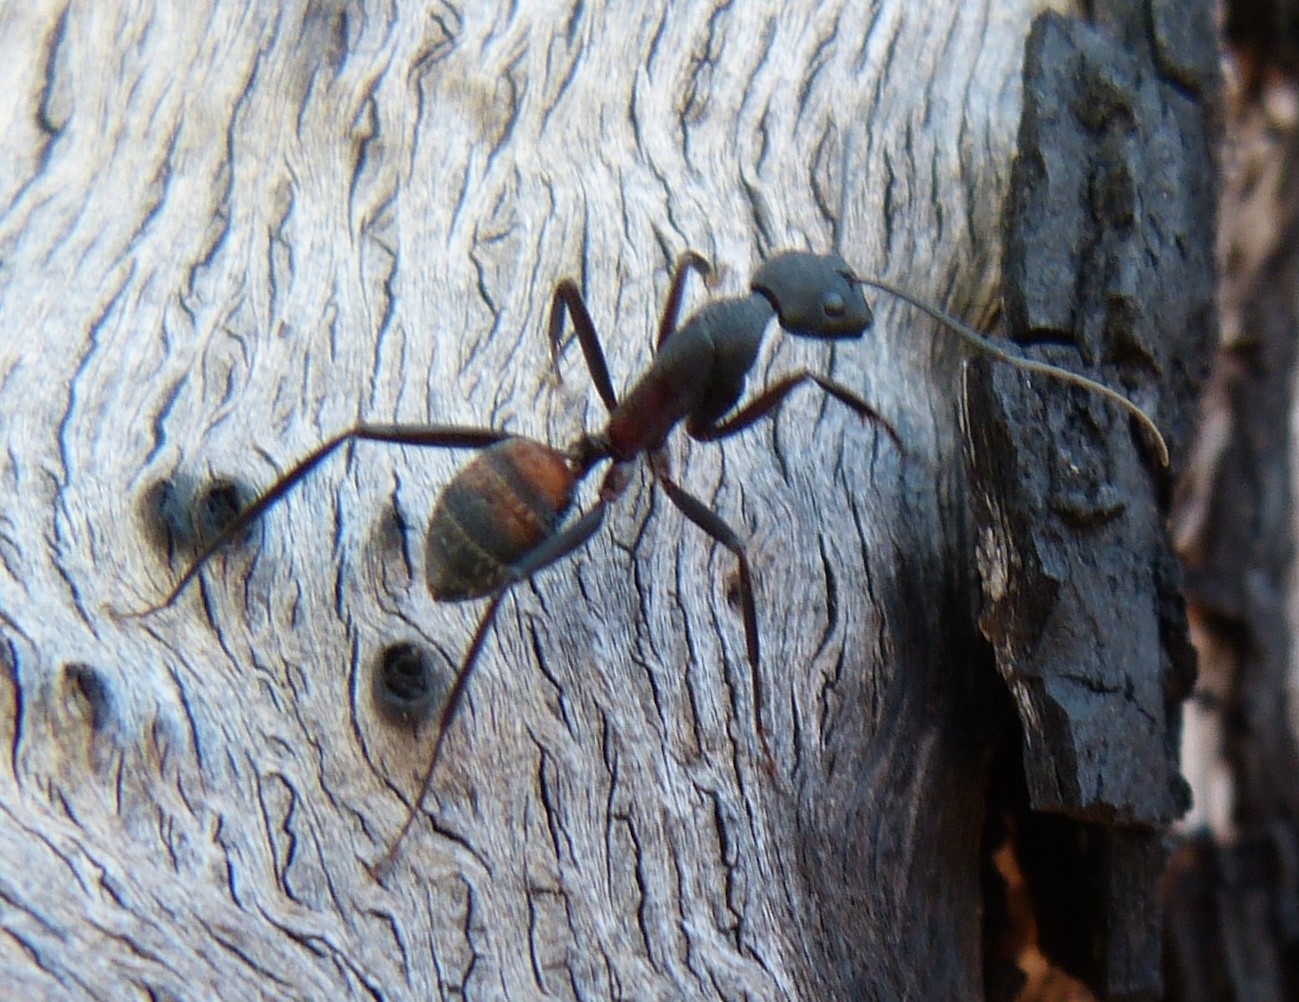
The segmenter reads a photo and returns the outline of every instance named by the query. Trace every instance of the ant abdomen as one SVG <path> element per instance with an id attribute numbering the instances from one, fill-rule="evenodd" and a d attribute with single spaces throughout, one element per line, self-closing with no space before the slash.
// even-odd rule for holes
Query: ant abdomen
<path id="1" fill-rule="evenodd" d="M 514 564 L 544 541 L 552 537 L 571 506 L 577 478 L 566 454 L 537 441 L 514 437 L 486 448 L 454 476 L 441 492 L 428 527 L 426 547 L 426 577 L 431 596 L 438 601 L 459 601 L 486 596 L 506 584 Z"/>

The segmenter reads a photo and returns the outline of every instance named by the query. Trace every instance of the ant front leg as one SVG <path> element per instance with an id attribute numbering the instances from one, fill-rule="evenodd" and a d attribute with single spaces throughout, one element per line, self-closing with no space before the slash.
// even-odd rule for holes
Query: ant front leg
<path id="1" fill-rule="evenodd" d="M 371 868 L 375 878 L 381 881 L 389 870 L 398 850 L 417 818 L 422 804 L 431 787 L 449 726 L 454 721 L 486 636 L 501 603 L 510 587 L 574 552 L 586 544 L 603 523 L 607 500 L 601 497 L 591 509 L 571 525 L 540 543 L 510 568 L 506 582 L 493 593 L 476 629 L 437 719 L 434 746 L 418 792 L 401 827 L 378 862 Z"/>
<path id="2" fill-rule="evenodd" d="M 211 557 L 232 540 L 238 537 L 262 514 L 279 500 L 317 466 L 342 446 L 356 440 L 373 441 L 410 446 L 448 448 L 484 448 L 510 437 L 510 433 L 489 428 L 431 425 L 378 424 L 359 424 L 332 437 L 299 461 L 251 504 L 240 512 L 195 558 L 162 602 L 128 616 L 139 617 L 170 607 Z"/>
<path id="3" fill-rule="evenodd" d="M 548 335 L 553 363 L 557 373 L 565 315 L 570 316 L 593 383 L 608 411 L 613 412 L 618 404 L 599 337 L 583 296 L 575 281 L 565 278 L 555 285 L 548 322 Z M 656 347 L 660 347 L 676 329 L 685 283 L 690 271 L 694 270 L 706 278 L 712 274 L 711 264 L 698 253 L 688 251 L 681 256 L 675 264 L 668 294 L 660 316 Z"/>
<path id="4" fill-rule="evenodd" d="M 580 290 L 572 279 L 564 278 L 556 285 L 552 298 L 548 326 L 553 368 L 559 374 L 558 361 L 562 346 L 560 342 L 566 313 L 570 316 L 593 383 L 607 409 L 612 412 L 618 405 L 600 340 Z"/>
<path id="5" fill-rule="evenodd" d="M 670 475 L 666 453 L 658 449 L 650 457 L 652 471 L 657 481 L 669 498 L 688 519 L 712 538 L 732 552 L 737 559 L 739 572 L 739 594 L 745 631 L 747 656 L 750 667 L 755 731 L 759 740 L 767 772 L 775 772 L 774 760 L 762 719 L 762 707 L 765 703 L 760 674 L 759 635 L 752 579 L 744 545 L 734 531 L 714 512 L 696 498 L 677 485 Z"/>
<path id="6" fill-rule="evenodd" d="M 691 270 L 696 270 L 706 281 L 712 276 L 712 267 L 709 261 L 696 252 L 688 251 L 681 255 L 675 264 L 668 294 L 661 313 L 655 347 L 660 349 L 664 342 L 676 329 L 686 281 Z"/>
<path id="7" fill-rule="evenodd" d="M 700 441 L 716 441 L 744 430 L 779 407 L 789 393 L 805 382 L 812 381 L 826 392 L 855 411 L 860 417 L 874 421 L 889 435 L 900 452 L 906 453 L 897 432 L 871 405 L 846 386 L 803 368 L 779 379 L 724 420 L 711 424 L 703 424 L 692 417 L 687 423 L 688 435 Z"/>

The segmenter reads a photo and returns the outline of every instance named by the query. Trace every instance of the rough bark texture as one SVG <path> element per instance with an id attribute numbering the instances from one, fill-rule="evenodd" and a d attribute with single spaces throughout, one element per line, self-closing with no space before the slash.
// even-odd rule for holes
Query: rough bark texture
<path id="1" fill-rule="evenodd" d="M 984 600 L 979 622 L 1019 708 L 1028 812 L 1015 825 L 1021 865 L 1038 906 L 1043 951 L 1107 998 L 1154 998 L 1160 994 L 1159 972 L 1148 961 L 1158 953 L 1161 930 L 1156 889 L 1164 866 L 1163 831 L 1190 803 L 1177 763 L 1181 705 L 1196 677 L 1175 562 L 1163 527 L 1171 478 L 1156 466 L 1150 445 L 1127 433 L 1128 419 L 1084 392 L 1043 392 L 1012 369 L 979 364 L 966 381 L 967 458 Z M 1099 3 L 1090 22 L 1050 15 L 1039 19 L 1028 42 L 1023 116 L 1008 211 L 1005 293 L 1010 334 L 1051 360 L 1080 359 L 1099 379 L 1124 390 L 1156 416 L 1175 456 L 1183 456 L 1217 318 L 1214 306 L 1212 150 L 1206 107 L 1216 97 L 1216 58 L 1210 12 L 1156 3 L 1148 10 Z"/>
<path id="2" fill-rule="evenodd" d="M 1222 335 L 1203 402 L 1201 428 L 1175 514 L 1175 535 L 1186 572 L 1186 594 L 1203 666 L 1189 723 L 1187 761 L 1199 801 L 1191 828 L 1175 848 L 1168 878 L 1167 970 L 1170 999 L 1264 1001 L 1299 998 L 1299 746 L 1295 741 L 1294 392 L 1299 306 L 1299 183 L 1293 167 L 1299 154 L 1299 62 L 1293 3 L 1230 3 L 1227 18 L 1234 82 L 1225 118 L 1227 135 L 1220 234 Z"/>
<path id="3" fill-rule="evenodd" d="M 461 455 L 359 445 L 322 466 L 169 609 L 139 620 L 114 616 L 163 596 L 209 527 L 316 444 L 357 420 L 488 424 L 564 445 L 603 415 L 572 350 L 560 386 L 549 376 L 544 321 L 555 279 L 573 274 L 591 303 L 619 390 L 646 364 L 670 260 L 692 247 L 722 266 L 717 293 L 741 290 L 756 260 L 782 246 L 828 250 L 977 322 L 994 317 L 1027 42 L 1076 30 L 1035 18 L 1047 3 L 898 3 L 579 6 L 189 5 L 182 9 L 12 5 L 0 11 L 0 151 L 0 497 L 0 739 L 0 968 L 19 998 L 976 998 L 1013 992 L 981 917 L 998 911 L 988 852 L 1012 815 L 1022 858 L 1061 859 L 1024 798 L 1098 834 L 1096 908 L 1054 925 L 1075 902 L 1034 899 L 1045 947 L 1070 962 L 1048 927 L 1103 945 L 1079 971 L 1102 993 L 1151 994 L 1160 958 L 1150 936 L 1156 831 L 1178 807 L 1167 750 L 1176 730 L 1177 617 L 1153 524 L 1167 484 L 1118 417 L 1060 386 L 970 369 L 964 451 L 957 416 L 962 354 L 928 322 L 881 297 L 870 337 L 834 347 L 770 334 L 754 381 L 808 364 L 868 397 L 902 433 L 905 459 L 878 430 L 809 390 L 790 399 L 777 418 L 719 446 L 673 443 L 678 477 L 744 537 L 756 577 L 774 776 L 758 756 L 732 560 L 641 484 L 584 552 L 515 589 L 503 605 L 419 823 L 383 882 L 370 873 L 414 797 L 433 736 L 375 703 L 376 672 L 402 658 L 431 659 L 445 685 L 480 614 L 477 605 L 436 605 L 423 590 L 422 526 Z M 1005 684 L 1030 677 L 983 614 L 998 661 L 977 631 L 975 557 L 994 504 L 1031 465 L 1064 470 L 1078 467 L 1084 508 L 1115 493 L 1125 510 L 1071 531 L 1133 532 L 1132 591 L 1143 648 L 1119 652 L 1135 698 L 1104 684 L 1096 712 L 1154 714 L 1119 742 L 1082 729 L 1072 703 L 1024 748 Z M 1117 359 L 1090 311 L 1108 300 L 1076 281 L 1072 354 L 1139 397 L 1180 443 L 1197 349 L 1183 344 L 1208 322 L 1138 288 Z M 1200 115 L 1202 41 L 1165 43 L 1156 18 L 1118 30 L 1102 15 L 1090 32 L 1157 79 L 1122 77 L 1138 148 L 1152 107 L 1182 127 Z M 1055 436 L 1001 478 L 980 462 L 990 436 L 1018 450 L 1044 423 L 1043 406 L 1087 415 L 1086 439 Z M 1140 756 L 1127 786 L 1098 788 L 1081 761 L 1095 755 L 1106 777 L 1121 755 Z M 1199 224 L 1172 217 L 1197 282 Z M 1134 188 L 1168 162 L 1131 159 Z M 1064 726 L 1084 750 L 1067 762 Z"/>

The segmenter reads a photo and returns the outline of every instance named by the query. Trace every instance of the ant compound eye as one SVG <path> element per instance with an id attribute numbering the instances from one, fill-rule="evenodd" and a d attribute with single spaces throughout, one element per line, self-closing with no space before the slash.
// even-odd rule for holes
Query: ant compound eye
<path id="1" fill-rule="evenodd" d="M 845 313 L 846 305 L 842 295 L 836 292 L 826 294 L 821 305 L 826 316 L 834 318 L 840 317 Z"/>

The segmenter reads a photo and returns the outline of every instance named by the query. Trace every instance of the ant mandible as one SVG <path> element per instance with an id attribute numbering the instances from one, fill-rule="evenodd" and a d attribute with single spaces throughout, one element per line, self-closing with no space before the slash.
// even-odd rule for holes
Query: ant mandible
<path id="1" fill-rule="evenodd" d="M 856 276 L 841 256 L 789 251 L 775 255 L 757 269 L 747 296 L 711 300 L 677 326 L 685 283 L 692 269 L 706 277 L 712 269 L 703 256 L 687 252 L 676 262 L 660 317 L 653 361 L 620 402 L 613 388 L 601 343 L 580 290 L 570 278 L 559 281 L 552 296 L 548 327 L 552 360 L 557 366 L 566 317 L 571 318 L 590 376 L 610 415 L 602 431 L 583 434 L 565 451 L 497 429 L 466 426 L 361 423 L 334 436 L 299 461 L 222 530 L 195 558 L 163 601 L 143 614 L 171 606 L 213 553 L 232 540 L 332 453 L 348 442 L 363 440 L 414 446 L 483 450 L 447 483 L 437 501 L 427 529 L 425 566 L 428 589 L 436 601 L 489 599 L 437 717 L 434 745 L 420 788 L 401 827 L 374 868 L 377 877 L 385 873 L 414 822 L 432 782 L 448 730 L 458 710 L 487 633 L 507 589 L 584 546 L 602 525 L 607 507 L 625 492 L 635 460 L 645 455 L 655 481 L 686 518 L 736 556 L 755 728 L 769 770 L 773 761 L 762 718 L 759 636 L 751 572 L 743 543 L 724 520 L 673 480 L 665 447 L 669 432 L 684 420 L 687 433 L 698 441 L 716 441 L 740 432 L 774 411 L 793 389 L 810 382 L 882 428 L 901 450 L 898 434 L 879 413 L 849 388 L 804 367 L 780 378 L 735 410 L 771 319 L 791 334 L 827 339 L 859 338 L 874 319 L 860 287 L 867 284 L 904 299 L 1003 361 L 1084 386 L 1108 397 L 1138 417 L 1152 432 L 1161 459 L 1167 466 L 1167 449 L 1150 419 L 1125 397 L 1076 373 L 1004 352 L 955 319 L 885 283 Z M 609 462 L 593 506 L 565 526 L 578 486 L 598 465 Z"/>

